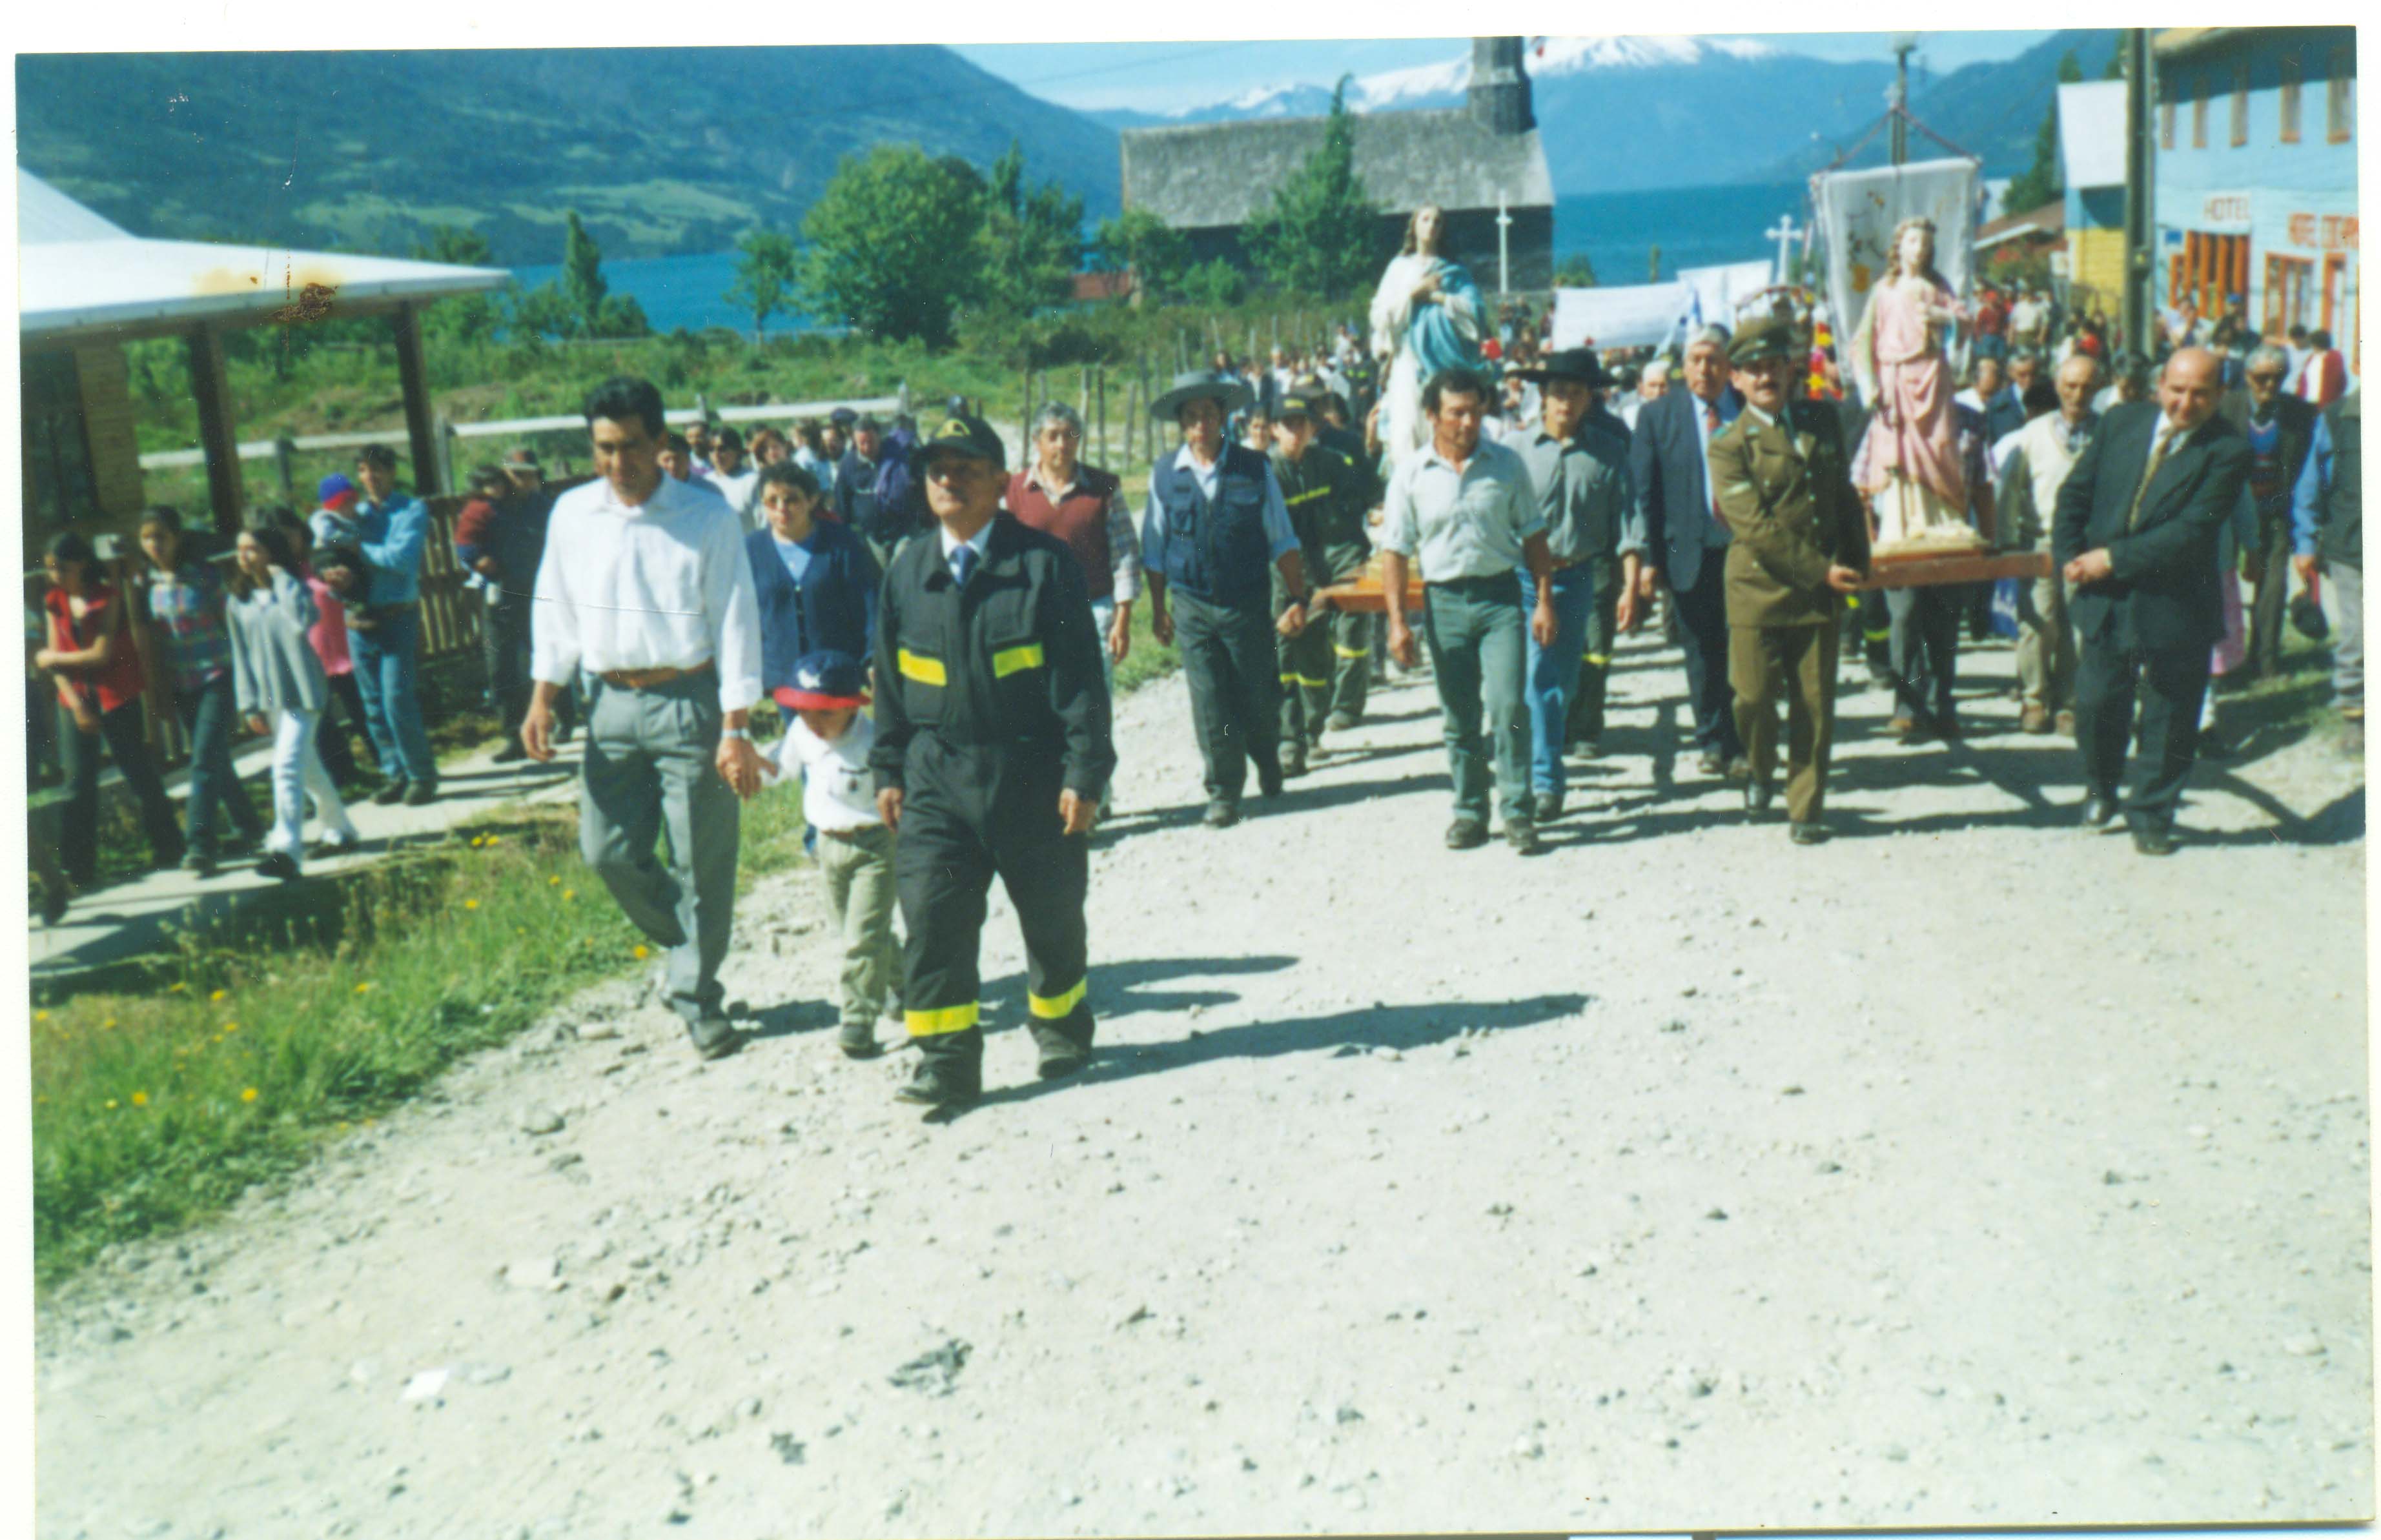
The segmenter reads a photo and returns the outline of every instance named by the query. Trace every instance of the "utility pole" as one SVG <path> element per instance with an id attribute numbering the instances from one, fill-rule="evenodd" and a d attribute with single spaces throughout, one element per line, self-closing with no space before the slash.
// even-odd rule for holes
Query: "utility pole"
<path id="1" fill-rule="evenodd" d="M 1499 282 L 1498 290 L 1500 297 L 1510 294 L 1508 269 L 1508 229 L 1513 222 L 1509 213 L 1506 196 L 1500 193 L 1496 221 L 1498 235 Z"/>
<path id="2" fill-rule="evenodd" d="M 2122 301 L 2123 346 L 2139 356 L 2148 358 L 2154 270 L 2152 203 L 2154 101 L 2147 29 L 2127 29 L 2123 42 L 2126 84 L 2125 262 Z"/>
<path id="3" fill-rule="evenodd" d="M 1906 164 L 1908 157 L 1907 109 L 1908 92 L 1908 56 L 1917 46 L 1918 33 L 1910 31 L 1894 33 L 1893 47 L 1897 63 L 1897 75 L 1892 92 L 1890 131 L 1890 164 L 1896 167 Z"/>

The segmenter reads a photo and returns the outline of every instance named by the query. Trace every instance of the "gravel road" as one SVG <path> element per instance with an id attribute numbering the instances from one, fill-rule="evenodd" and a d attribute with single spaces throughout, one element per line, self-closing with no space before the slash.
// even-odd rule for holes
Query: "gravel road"
<path id="1" fill-rule="evenodd" d="M 1448 799 L 1428 681 L 1391 685 L 1345 751 L 1236 830 L 1207 832 L 1180 681 L 1120 703 L 1118 818 L 1094 853 L 1092 921 L 1103 1057 L 1075 1083 L 1034 1085 L 1014 921 L 997 897 L 987 940 L 990 1095 L 947 1125 L 890 1100 L 908 1056 L 853 1065 L 834 1050 L 833 952 L 808 871 L 775 878 L 745 903 L 727 982 L 760 1015 L 747 1052 L 706 1067 L 634 984 L 607 984 L 205 1232 L 115 1254 L 44 1304 L 37 1342 L 39 1533 L 51 1536 L 501 1536 L 1226 1533 L 2280 1521 L 2370 1516 L 2374 1466 L 2362 762 L 2319 737 L 2198 781 L 2181 854 L 2162 863 L 2075 827 L 2072 745 L 2015 734 L 2013 702 L 1977 699 L 1968 746 L 1895 747 L 1879 691 L 1846 695 L 1827 845 L 1798 850 L 1679 755 L 1678 656 L 1640 640 L 1622 649 L 1609 750 L 1539 859 L 1440 848 Z M 1970 659 L 1977 684 L 2007 682 L 2006 649 Z"/>

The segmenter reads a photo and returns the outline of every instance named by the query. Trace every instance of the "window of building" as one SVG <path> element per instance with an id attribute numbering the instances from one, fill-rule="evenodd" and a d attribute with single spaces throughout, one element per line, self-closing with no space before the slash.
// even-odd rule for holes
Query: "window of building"
<path id="1" fill-rule="evenodd" d="M 79 368 L 72 352 L 50 351 L 24 355 L 21 369 L 23 440 L 31 504 L 26 513 L 38 526 L 63 527 L 97 511 L 96 484 L 82 405 Z"/>
<path id="2" fill-rule="evenodd" d="M 2193 79 L 2192 94 L 2192 148 L 2206 148 L 2208 141 L 2208 108 L 2210 83 L 2207 76 L 2203 74 Z"/>
<path id="3" fill-rule="evenodd" d="M 2230 105 L 2230 144 L 2235 147 L 2246 146 L 2248 139 L 2250 67 L 2245 59 L 2234 65 Z"/>
<path id="4" fill-rule="evenodd" d="M 2299 55 L 2295 52 L 2283 54 L 2280 61 L 2279 138 L 2282 143 L 2297 143 L 2301 139 L 2302 66 Z"/>
<path id="5" fill-rule="evenodd" d="M 2327 86 L 2327 138 L 2330 142 L 2343 142 L 2351 139 L 2354 81 L 2352 53 L 2347 48 L 2338 48 L 2331 51 Z"/>
<path id="6" fill-rule="evenodd" d="M 2249 266 L 2248 236 L 2186 232 L 2184 249 L 2170 264 L 2167 302 L 2178 307 L 2190 300 L 2203 317 L 2214 318 L 2227 312 L 2230 295 L 2246 293 Z"/>
<path id="7" fill-rule="evenodd" d="M 2157 81 L 2159 99 L 2158 112 L 2160 147 L 2165 150 L 2174 150 L 2176 142 L 2176 116 L 2175 86 L 2172 79 L 2161 77 Z"/>
<path id="8" fill-rule="evenodd" d="M 2283 337 L 2291 325 L 2314 326 L 2316 322 L 2313 313 L 2314 287 L 2313 261 L 2268 254 L 2265 264 L 2264 331 L 2270 339 Z"/>

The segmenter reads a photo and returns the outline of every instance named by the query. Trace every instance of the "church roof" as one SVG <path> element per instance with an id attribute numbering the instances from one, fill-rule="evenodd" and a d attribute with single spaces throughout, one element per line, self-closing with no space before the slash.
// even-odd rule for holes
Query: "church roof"
<path id="1" fill-rule="evenodd" d="M 1511 209 L 1552 205 L 1555 197 L 1538 130 L 1503 137 L 1490 132 L 1467 107 L 1359 115 L 1352 119 L 1353 165 L 1368 200 L 1387 213 L 1405 213 L 1428 203 L 1449 209 L 1496 209 L 1501 197 Z M 1274 194 L 1324 141 L 1328 119 L 1316 116 L 1126 130 L 1122 135 L 1123 202 L 1127 208 L 1147 208 L 1177 229 L 1245 225 L 1269 208 Z"/>

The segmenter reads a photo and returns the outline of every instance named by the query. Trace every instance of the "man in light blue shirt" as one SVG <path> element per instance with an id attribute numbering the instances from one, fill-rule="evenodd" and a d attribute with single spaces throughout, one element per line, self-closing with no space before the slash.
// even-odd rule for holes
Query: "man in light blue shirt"
<path id="1" fill-rule="evenodd" d="M 1531 728 L 1524 690 L 1525 631 L 1516 572 L 1526 568 L 1535 598 L 1525 633 L 1542 648 L 1553 646 L 1558 632 L 1545 520 L 1529 470 L 1518 452 L 1484 438 L 1480 430 L 1489 386 L 1476 373 L 1458 368 L 1440 370 L 1423 386 L 1422 404 L 1433 435 L 1427 447 L 1398 464 L 1386 495 L 1381 549 L 1389 652 L 1408 668 L 1418 661 L 1415 641 L 1397 597 L 1406 593 L 1408 563 L 1418 557 L 1425 589 L 1423 612 L 1455 791 L 1456 815 L 1445 837 L 1449 849 L 1471 849 L 1486 843 L 1491 763 L 1507 840 L 1519 855 L 1539 851 L 1530 776 Z"/>
<path id="2" fill-rule="evenodd" d="M 419 806 L 433 801 L 439 778 L 419 698 L 420 571 L 432 521 L 425 503 L 396 486 L 396 454 L 385 445 L 374 443 L 360 451 L 357 473 L 362 494 L 357 505 L 355 538 L 372 570 L 365 609 L 350 618 L 350 650 L 368 731 L 385 777 L 374 802 Z"/>
<path id="3" fill-rule="evenodd" d="M 1219 830 L 1238 821 L 1248 764 L 1253 760 L 1262 796 L 1278 796 L 1283 780 L 1278 753 L 1278 670 L 1273 634 L 1295 636 L 1305 626 L 1306 585 L 1300 549 L 1267 457 L 1224 440 L 1225 417 L 1252 399 L 1246 386 L 1195 370 L 1178 377 L 1173 388 L 1152 403 L 1153 417 L 1178 425 L 1183 447 L 1152 468 L 1141 549 L 1154 637 L 1161 646 L 1175 642 L 1178 614 L 1181 652 L 1209 797 L 1205 824 Z M 1278 569 L 1290 601 L 1277 624 L 1270 618 L 1273 571 Z"/>

